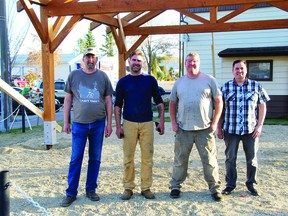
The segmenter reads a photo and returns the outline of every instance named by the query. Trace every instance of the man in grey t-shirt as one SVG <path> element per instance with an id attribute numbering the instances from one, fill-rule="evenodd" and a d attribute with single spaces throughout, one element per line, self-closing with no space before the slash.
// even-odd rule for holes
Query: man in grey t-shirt
<path id="1" fill-rule="evenodd" d="M 97 61 L 96 52 L 94 48 L 87 48 L 83 56 L 84 68 L 70 72 L 65 88 L 66 95 L 64 101 L 64 131 L 68 134 L 72 131 L 72 151 L 68 175 L 68 187 L 66 190 L 66 194 L 61 203 L 61 207 L 66 207 L 72 204 L 76 199 L 81 171 L 81 169 L 87 138 L 89 141 L 89 148 L 88 152 L 89 156 L 85 189 L 87 198 L 93 201 L 97 201 L 100 199 L 96 192 L 98 175 L 100 167 L 103 141 L 104 136 L 109 137 L 112 132 L 112 100 L 111 96 L 113 92 L 112 86 L 107 75 L 102 71 L 95 68 Z M 71 131 L 70 126 L 69 117 L 72 104 L 74 116 Z M 107 120 L 107 123 L 105 127 L 105 120 Z"/>
<path id="2" fill-rule="evenodd" d="M 172 198 L 179 198 L 181 185 L 187 177 L 188 164 L 190 153 L 194 144 L 195 143 L 203 165 L 204 175 L 206 181 L 209 187 L 212 197 L 216 201 L 221 201 L 222 197 L 220 189 L 220 183 L 218 171 L 218 165 L 216 155 L 215 132 L 221 113 L 223 105 L 221 92 L 218 87 L 215 79 L 211 76 L 200 72 L 200 56 L 196 53 L 189 53 L 186 58 L 185 65 L 187 74 L 176 81 L 173 87 L 170 98 L 170 115 L 173 131 L 176 132 L 174 152 L 175 152 L 172 178 L 170 182 L 170 187 L 171 191 L 170 196 Z"/>

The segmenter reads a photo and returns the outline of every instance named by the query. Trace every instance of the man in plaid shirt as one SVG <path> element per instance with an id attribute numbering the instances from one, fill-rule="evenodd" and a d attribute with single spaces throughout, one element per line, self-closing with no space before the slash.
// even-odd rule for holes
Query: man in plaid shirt
<path id="1" fill-rule="evenodd" d="M 237 60 L 233 62 L 233 72 L 234 79 L 227 82 L 221 87 L 221 92 L 222 90 L 224 104 L 222 116 L 219 122 L 217 135 L 219 139 L 224 139 L 226 147 L 225 153 L 226 157 L 225 163 L 226 169 L 226 174 L 225 178 L 226 182 L 226 187 L 222 192 L 222 194 L 229 195 L 236 187 L 237 174 L 236 165 L 237 154 L 240 141 L 242 140 L 244 152 L 246 157 L 247 171 L 247 175 L 246 186 L 247 188 L 253 196 L 259 196 L 258 192 L 255 188 L 258 164 L 257 161 L 257 153 L 259 145 L 259 137 L 260 137 L 266 113 L 266 102 L 270 100 L 269 96 L 259 83 L 255 80 L 251 80 L 246 77 L 247 73 L 247 68 L 246 61 L 242 60 Z"/>

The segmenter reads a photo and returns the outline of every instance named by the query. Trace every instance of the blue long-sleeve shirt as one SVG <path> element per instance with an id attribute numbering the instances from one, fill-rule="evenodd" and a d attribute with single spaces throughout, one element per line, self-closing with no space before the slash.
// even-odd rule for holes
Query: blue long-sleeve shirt
<path id="1" fill-rule="evenodd" d="M 153 99 L 156 104 L 163 103 L 163 101 L 159 92 L 157 80 L 153 76 L 146 74 L 142 74 L 135 76 L 129 74 L 118 81 L 116 88 L 116 93 L 115 106 L 122 108 L 123 106 L 123 119 L 134 122 L 143 122 L 152 121 L 153 117 L 152 107 L 152 103 L 151 99 Z"/>

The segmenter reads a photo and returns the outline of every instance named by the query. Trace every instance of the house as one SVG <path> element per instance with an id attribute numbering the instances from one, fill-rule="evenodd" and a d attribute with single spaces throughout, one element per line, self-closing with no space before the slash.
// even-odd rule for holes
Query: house
<path id="1" fill-rule="evenodd" d="M 281 117 L 288 118 L 288 53 L 287 49 L 288 45 L 288 29 L 270 29 L 268 30 L 223 32 L 211 33 L 183 34 L 181 39 L 184 44 L 183 54 L 184 58 L 190 52 L 199 52 L 201 60 L 201 71 L 213 75 L 221 85 L 228 80 L 233 79 L 232 70 L 232 61 L 239 59 L 245 59 L 248 63 L 248 76 L 259 81 L 267 91 L 271 99 L 267 104 L 267 118 L 279 118 Z M 258 20 L 263 20 L 263 18 L 276 19 L 288 19 L 288 12 L 272 7 L 266 4 L 259 4 L 252 9 L 248 10 L 232 19 L 233 22 L 242 21 L 248 18 Z M 218 18 L 224 16 L 240 6 L 222 6 L 218 12 Z M 194 8 L 192 12 L 204 18 L 209 16 L 209 11 L 205 8 Z M 196 21 L 188 17 L 182 17 L 181 21 L 184 23 L 195 23 Z"/>

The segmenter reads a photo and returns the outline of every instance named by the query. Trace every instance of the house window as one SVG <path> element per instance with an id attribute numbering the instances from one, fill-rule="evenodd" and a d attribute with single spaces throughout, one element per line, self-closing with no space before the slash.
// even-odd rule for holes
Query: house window
<path id="1" fill-rule="evenodd" d="M 273 69 L 273 60 L 247 60 L 247 68 L 248 70 L 247 75 L 249 79 L 251 79 L 259 81 L 272 81 Z"/>

